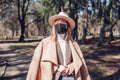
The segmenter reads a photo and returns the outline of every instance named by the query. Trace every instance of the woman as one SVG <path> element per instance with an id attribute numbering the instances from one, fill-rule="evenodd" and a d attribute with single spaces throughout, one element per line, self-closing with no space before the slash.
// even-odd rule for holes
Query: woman
<path id="1" fill-rule="evenodd" d="M 49 23 L 52 27 L 52 32 L 50 36 L 49 37 L 42 40 L 35 50 L 33 58 L 30 65 L 28 73 L 27 78 L 26 80 L 91 80 L 86 66 L 85 61 L 83 57 L 83 55 L 80 49 L 78 44 L 74 41 L 71 39 L 70 35 L 72 28 L 73 30 L 75 26 L 75 22 L 63 12 L 61 12 L 57 15 L 54 15 L 49 18 Z"/>

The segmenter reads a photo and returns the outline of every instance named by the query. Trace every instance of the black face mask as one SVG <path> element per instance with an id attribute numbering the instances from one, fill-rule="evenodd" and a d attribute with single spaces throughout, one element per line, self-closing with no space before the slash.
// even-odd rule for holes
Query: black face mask
<path id="1" fill-rule="evenodd" d="M 59 23 L 55 25 L 55 30 L 56 28 L 57 33 L 62 34 L 66 32 L 67 32 L 66 25 L 61 23 Z"/>

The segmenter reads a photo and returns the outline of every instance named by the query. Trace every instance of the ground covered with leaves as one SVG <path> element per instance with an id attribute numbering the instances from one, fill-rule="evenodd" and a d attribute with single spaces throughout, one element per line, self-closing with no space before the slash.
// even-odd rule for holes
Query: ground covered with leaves
<path id="1" fill-rule="evenodd" d="M 106 44 L 106 43 L 102 46 L 100 46 L 98 47 L 96 42 L 92 42 L 85 44 L 80 44 L 80 47 L 83 53 L 85 60 L 87 64 L 90 75 L 91 76 L 93 80 L 120 80 L 120 40 L 115 40 L 117 41 L 114 41 L 110 44 Z M 37 46 L 39 42 L 37 41 L 38 42 L 34 42 L 16 43 L 0 43 L 0 57 L 4 57 L 7 61 L 8 63 L 7 68 L 3 77 L 2 80 L 25 80 L 27 73 L 30 61 L 31 61 L 32 55 L 36 46 Z M 0 66 L 0 74 L 1 74 L 3 70 L 2 69 L 3 66 Z"/>
<path id="2" fill-rule="evenodd" d="M 94 80 L 120 80 L 120 40 L 115 40 L 117 41 L 114 41 L 110 44 L 105 43 L 103 46 L 99 46 L 98 48 L 97 43 L 89 43 L 85 45 L 80 45 L 80 46 L 82 50 L 87 63 L 88 68 L 91 76 L 93 79 Z"/>

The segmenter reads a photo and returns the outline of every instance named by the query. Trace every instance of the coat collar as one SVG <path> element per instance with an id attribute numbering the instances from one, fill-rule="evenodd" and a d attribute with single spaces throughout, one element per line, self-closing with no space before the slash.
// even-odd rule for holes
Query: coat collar
<path id="1" fill-rule="evenodd" d="M 48 61 L 56 65 L 57 66 L 58 66 L 58 62 L 56 50 L 56 42 L 54 41 L 50 41 L 50 39 L 46 47 L 46 48 L 43 53 L 42 60 L 43 61 Z M 72 41 L 69 41 L 69 43 L 71 50 L 73 58 L 73 62 L 75 66 L 74 65 L 75 69 L 75 73 L 76 75 L 79 70 L 82 64 L 81 58 L 78 51 L 77 52 L 77 48 L 75 48 L 75 44 L 72 43 Z M 78 63 L 78 61 L 79 61 L 79 62 Z"/>
<path id="2" fill-rule="evenodd" d="M 82 65 L 82 61 L 80 55 L 79 56 L 80 51 L 79 53 L 77 49 L 75 46 L 75 44 L 74 44 L 70 41 L 69 40 L 70 47 L 72 52 L 73 62 L 75 66 L 74 65 L 75 70 L 75 74 L 76 76 L 79 70 Z"/>
<path id="3" fill-rule="evenodd" d="M 55 41 L 48 41 L 48 43 L 45 50 L 43 52 L 42 61 L 49 61 L 56 65 L 58 65 L 58 63 L 56 51 L 56 45 Z"/>

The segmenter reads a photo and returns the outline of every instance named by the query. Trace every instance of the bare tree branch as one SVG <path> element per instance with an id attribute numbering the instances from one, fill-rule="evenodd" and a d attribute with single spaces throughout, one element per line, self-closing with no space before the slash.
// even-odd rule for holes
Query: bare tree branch
<path id="1" fill-rule="evenodd" d="M 17 4 L 18 10 L 18 18 L 20 21 L 21 23 L 20 11 L 20 0 L 17 0 Z"/>
<path id="2" fill-rule="evenodd" d="M 30 0 L 26 0 L 28 1 L 25 11 L 25 13 L 28 11 L 28 8 L 30 4 Z M 26 15 L 27 14 L 25 14 L 25 15 Z"/>

